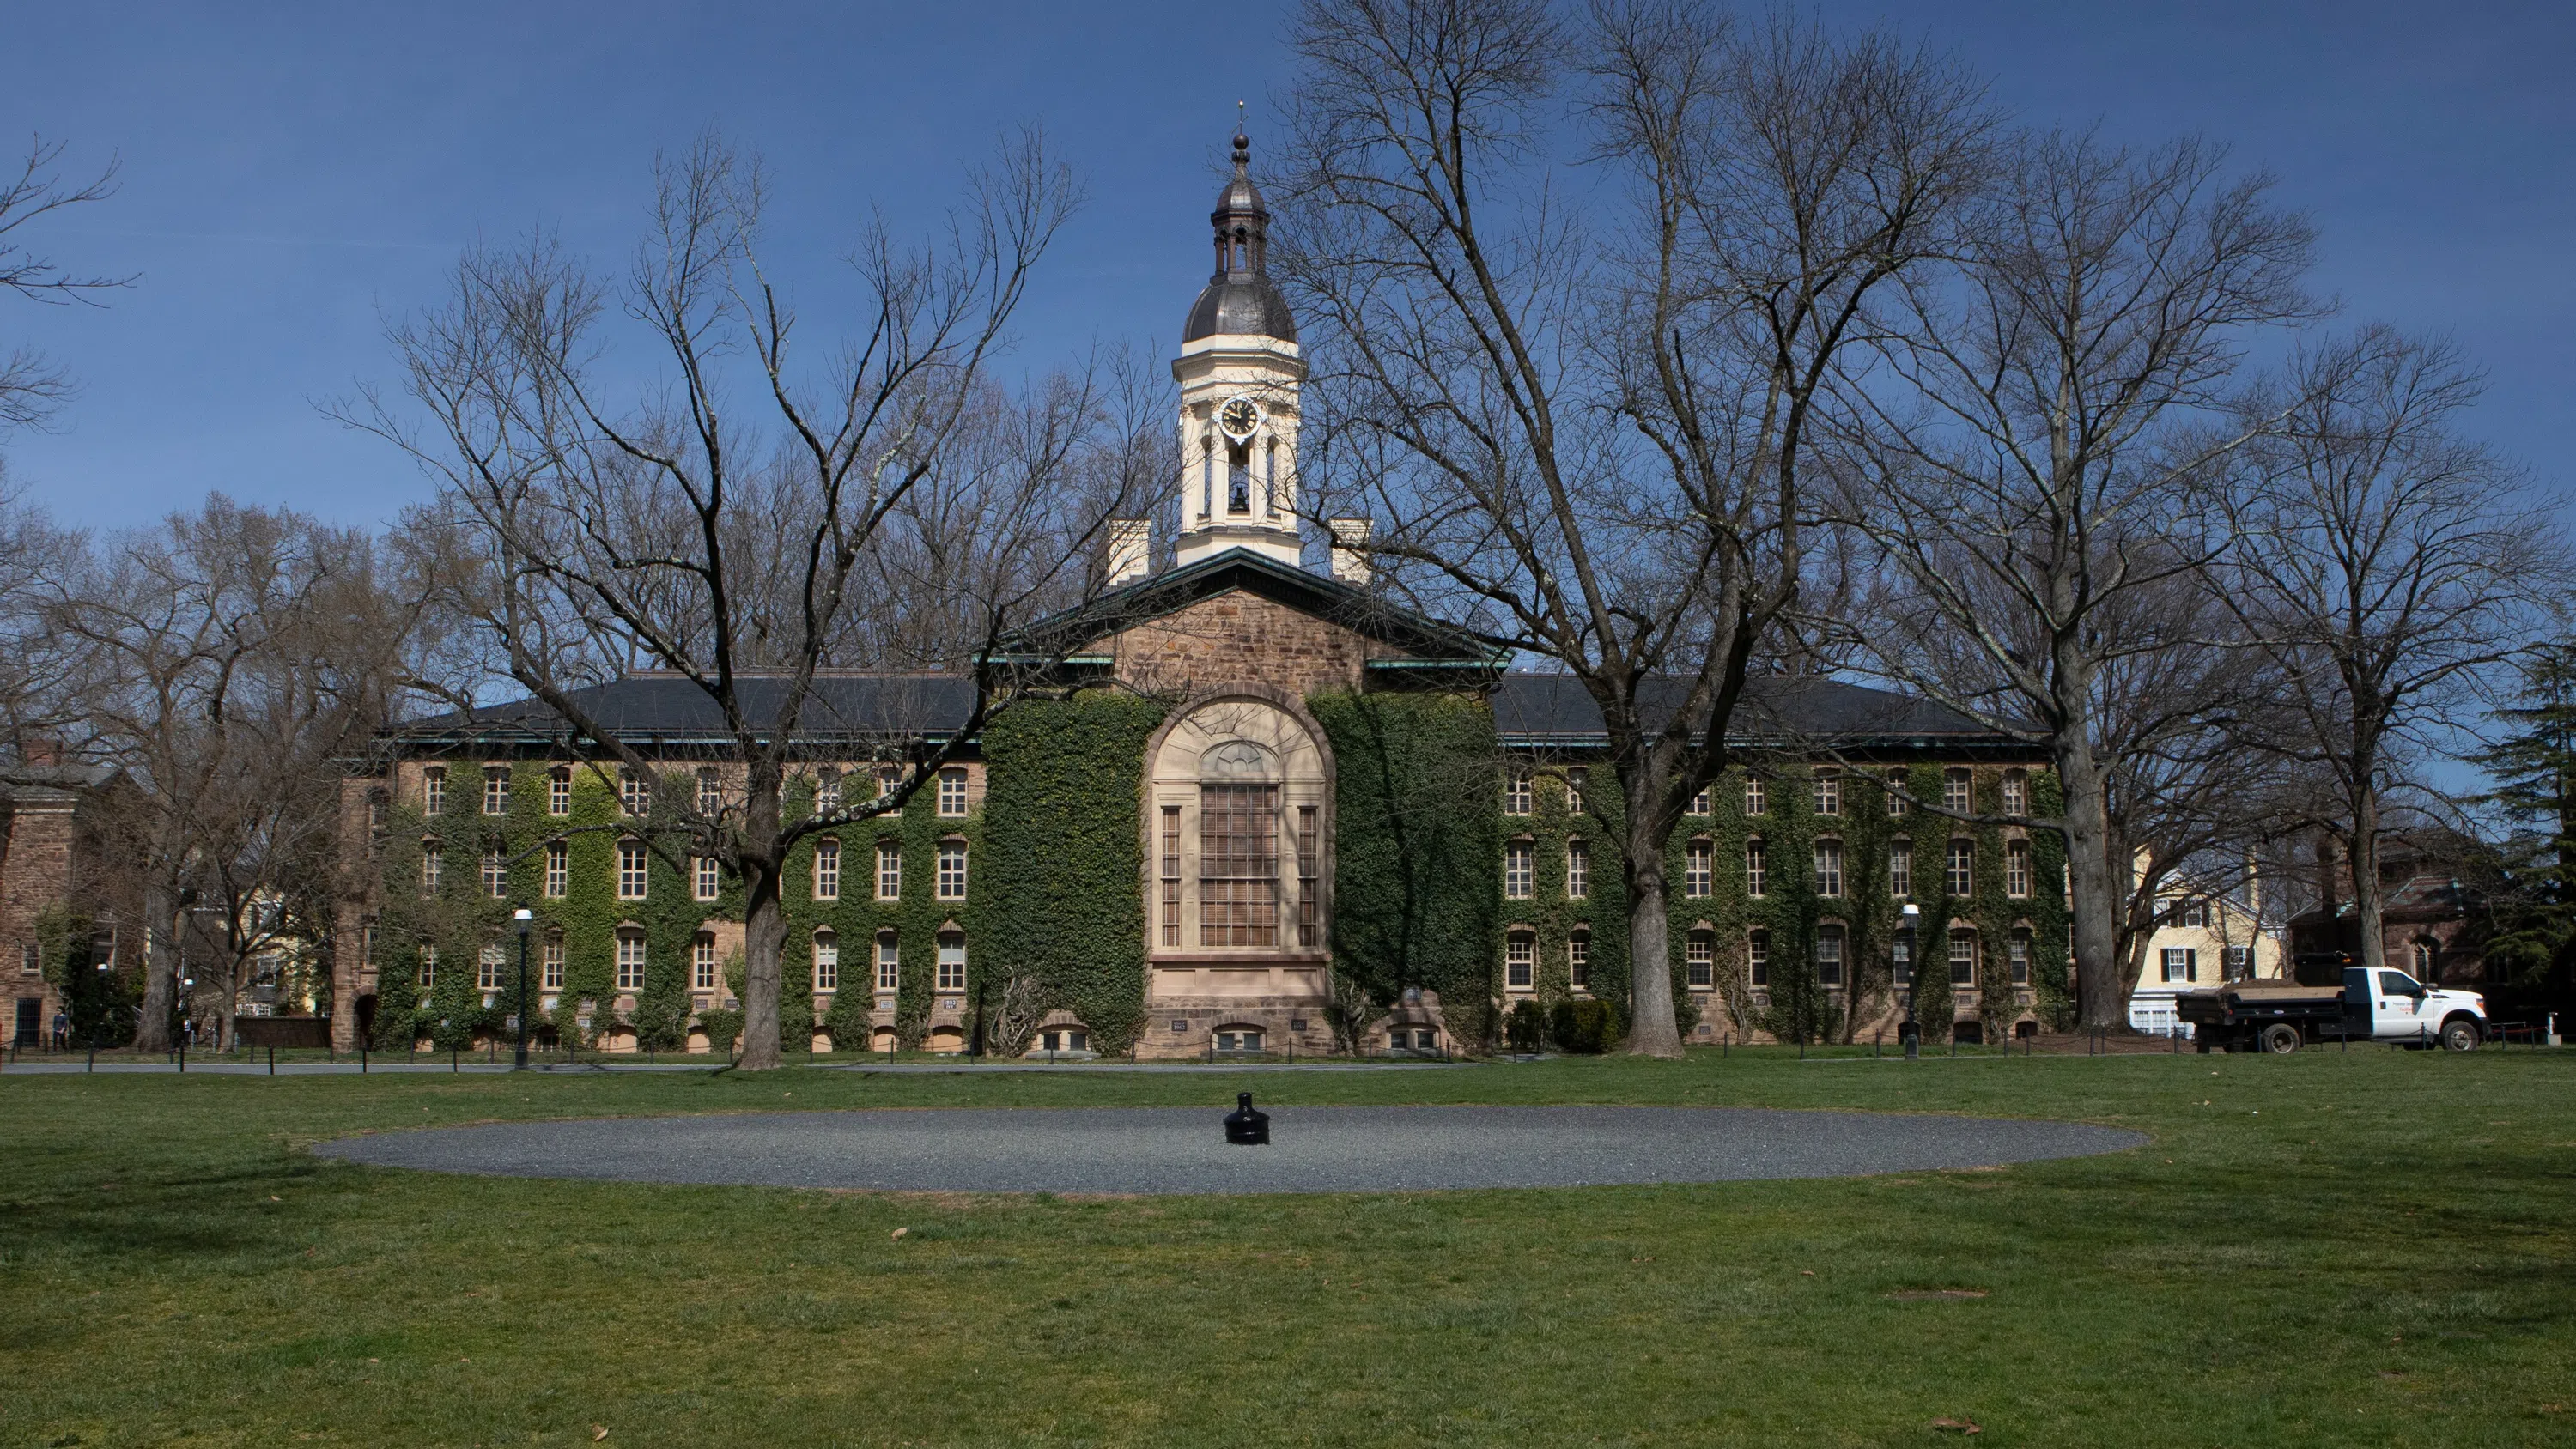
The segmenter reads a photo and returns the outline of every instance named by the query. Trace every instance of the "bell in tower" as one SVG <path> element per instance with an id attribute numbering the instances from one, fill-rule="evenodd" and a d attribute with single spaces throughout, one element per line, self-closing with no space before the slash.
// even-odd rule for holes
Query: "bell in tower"
<path id="1" fill-rule="evenodd" d="M 1299 385 L 1305 371 L 1289 306 L 1265 273 L 1268 212 L 1249 174 L 1249 138 L 1239 132 L 1233 139 L 1233 172 L 1212 213 L 1215 271 L 1188 314 L 1181 353 L 1172 368 L 1181 390 L 1180 433 L 1185 466 L 1177 560 L 1183 567 L 1231 549 L 1242 548 L 1296 566 L 1301 559 L 1295 464 Z"/>

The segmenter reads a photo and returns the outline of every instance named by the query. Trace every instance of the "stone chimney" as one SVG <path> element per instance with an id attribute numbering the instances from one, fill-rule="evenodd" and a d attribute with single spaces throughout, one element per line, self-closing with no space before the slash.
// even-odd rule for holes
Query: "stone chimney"
<path id="1" fill-rule="evenodd" d="M 1372 581 L 1373 573 L 1366 548 L 1374 529 L 1371 520 L 1364 518 L 1336 518 L 1327 521 L 1331 537 L 1330 556 L 1330 574 L 1336 581 L 1364 588 Z"/>
<path id="2" fill-rule="evenodd" d="M 1151 522 L 1147 519 L 1113 519 L 1108 523 L 1107 548 L 1107 585 L 1117 587 L 1141 580 L 1149 573 L 1151 560 Z"/>

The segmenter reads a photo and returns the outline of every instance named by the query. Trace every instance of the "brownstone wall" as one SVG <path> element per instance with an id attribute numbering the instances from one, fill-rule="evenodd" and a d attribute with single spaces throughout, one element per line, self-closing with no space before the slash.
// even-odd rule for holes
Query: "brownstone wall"
<path id="1" fill-rule="evenodd" d="M 1323 690 L 1359 690 L 1372 645 L 1354 631 L 1238 589 L 1201 601 L 1175 613 L 1141 625 L 1094 645 L 1090 652 L 1114 654 L 1118 679 L 1149 693 L 1188 695 L 1228 681 L 1258 680 L 1300 697 Z"/>
<path id="2" fill-rule="evenodd" d="M 69 804 L 26 804 L 0 817 L 5 824 L 5 847 L 0 847 L 0 978 L 8 981 L 6 1015 L 0 1015 L 0 1041 L 14 1033 L 18 999 L 40 999 L 39 1031 L 49 1033 L 58 1004 L 57 992 L 41 973 L 25 972 L 26 948 L 37 943 L 36 919 L 48 909 L 68 905 L 72 888 L 76 839 L 76 816 Z"/>

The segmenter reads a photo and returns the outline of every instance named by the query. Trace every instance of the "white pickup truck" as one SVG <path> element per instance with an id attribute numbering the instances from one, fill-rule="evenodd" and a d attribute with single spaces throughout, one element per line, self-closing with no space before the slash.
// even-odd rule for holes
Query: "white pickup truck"
<path id="1" fill-rule="evenodd" d="M 2370 1040 L 2459 1051 L 2474 1050 L 2488 1034 L 2484 998 L 2477 993 L 2428 986 L 2397 969 L 2342 966 L 2340 987 L 2309 981 L 2251 980 L 2184 994 L 2176 1000 L 2177 1016 L 2193 1024 L 2200 1050 L 2294 1052 L 2304 1043 L 2333 1040 Z"/>

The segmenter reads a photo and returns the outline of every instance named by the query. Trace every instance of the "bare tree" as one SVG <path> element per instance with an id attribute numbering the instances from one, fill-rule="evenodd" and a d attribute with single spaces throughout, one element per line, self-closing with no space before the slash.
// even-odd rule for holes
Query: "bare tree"
<path id="1" fill-rule="evenodd" d="M 765 173 L 712 136 L 658 167 L 652 229 L 622 287 L 610 288 L 542 238 L 521 252 L 467 257 L 448 305 L 394 333 L 425 428 L 375 397 L 341 416 L 402 445 L 443 484 L 436 524 L 458 566 L 460 608 L 483 628 L 500 669 L 558 716 L 566 749 L 662 783 L 650 809 L 654 848 L 715 859 L 745 887 L 745 1069 L 777 1066 L 784 934 L 780 881 L 791 848 L 813 832 L 895 810 L 1038 675 L 1046 662 L 1014 659 L 1004 641 L 1035 614 L 1078 601 L 1095 578 L 1090 544 L 1107 517 L 1125 512 L 1127 438 L 1101 443 L 1105 402 L 1095 373 L 1048 379 L 1019 394 L 998 388 L 992 366 L 1037 263 L 1076 205 L 1073 181 L 1029 134 L 974 179 L 940 241 L 914 250 L 875 228 L 851 256 L 866 299 L 851 335 L 809 376 L 794 363 L 797 318 L 759 262 Z M 730 777 L 711 795 L 592 715 L 578 690 L 638 663 L 679 673 L 714 707 Z M 790 817 L 790 775 L 815 768 L 813 736 L 897 769 L 895 788 Z M 836 715 L 829 675 L 931 665 L 972 685 L 960 715 L 937 687 L 881 693 L 869 718 Z M 602 319 L 614 309 L 636 324 L 668 372 L 630 404 L 614 403 Z"/>
<path id="2" fill-rule="evenodd" d="M 56 168 L 66 144 L 32 137 L 17 177 L 0 181 L 0 290 L 44 304 L 98 303 L 97 293 L 130 284 L 133 278 L 73 273 L 29 248 L 23 230 L 57 211 L 114 195 L 117 166 L 112 160 L 92 181 L 77 183 L 65 181 Z M 73 389 L 70 375 L 24 344 L 0 356 L 0 432 L 42 424 L 67 400 Z"/>
<path id="3" fill-rule="evenodd" d="M 1959 266 L 1905 278 L 1905 307 L 1843 392 L 1866 427 L 1855 438 L 1837 520 L 1871 540 L 1895 588 L 1851 640 L 1870 668 L 2048 752 L 2064 794 L 2063 814 L 2026 823 L 2061 833 L 2067 848 L 2079 1021 L 2093 1030 L 2123 1026 L 2129 984 L 2119 950 L 2136 836 L 2124 839 L 2111 820 L 2113 778 L 2166 735 L 2146 720 L 2117 726 L 2110 708 L 2125 672 L 2192 647 L 2204 621 L 2186 586 L 2213 557 L 2194 502 L 2215 464 L 2247 435 L 2210 429 L 2229 397 L 2248 332 L 2310 311 L 2297 285 L 2312 243 L 2308 225 L 2270 205 L 2266 178 L 2223 179 L 2219 152 L 2189 140 L 2141 154 L 2108 147 L 2091 134 L 2028 136 L 1964 233 Z"/>
<path id="4" fill-rule="evenodd" d="M 2227 497 L 2234 536 L 2222 590 L 2282 677 L 2267 727 L 2245 741 L 2308 771 L 2321 787 L 2311 821 L 2329 836 L 2347 864 L 2364 963 L 2384 965 L 2379 848 L 2390 792 L 2408 787 L 2408 766 L 2459 750 L 2462 731 L 2504 666 L 2531 643 L 2551 609 L 2563 609 L 2569 580 L 2562 538 L 2548 517 L 2524 499 L 2521 477 L 2487 447 L 2460 434 L 2457 424 L 2482 387 L 2455 347 L 2374 327 L 2300 351 L 2286 378 L 2246 404 L 2261 439 L 2243 455 Z"/>
<path id="5" fill-rule="evenodd" d="M 1573 674 L 1599 708 L 1622 801 L 1632 967 L 1630 1051 L 1678 1056 L 1663 853 L 1691 798 L 1729 764 L 1726 736 L 1751 663 L 1799 587 L 1807 477 L 1833 359 L 1863 336 L 1870 296 L 1938 244 L 1944 216 L 1975 181 L 1988 125 L 1978 88 L 1949 66 L 1876 35 L 1842 42 L 1793 23 L 1740 32 L 1716 5 L 1680 0 L 1603 3 L 1572 24 L 1536 0 L 1312 0 L 1299 15 L 1290 274 L 1318 333 L 1313 412 L 1324 508 L 1369 511 L 1382 522 L 1369 547 L 1397 591 L 1426 608 L 1459 608 L 1488 642 L 1525 651 Z M 1583 151 L 1588 172 L 1555 164 L 1554 147 Z M 1564 194 L 1580 178 L 1596 188 L 1578 204 Z"/>

